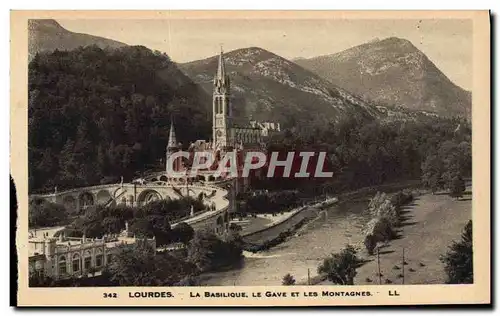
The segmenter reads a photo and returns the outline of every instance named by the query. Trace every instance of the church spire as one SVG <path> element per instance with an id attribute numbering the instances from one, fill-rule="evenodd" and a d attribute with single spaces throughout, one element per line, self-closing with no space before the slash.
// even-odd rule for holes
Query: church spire
<path id="1" fill-rule="evenodd" d="M 227 89 L 229 85 L 229 78 L 226 74 L 224 59 L 223 55 L 224 53 L 222 47 L 221 48 L 221 49 L 218 62 L 218 66 L 216 75 L 214 79 L 214 85 L 216 90 Z"/>
<path id="2" fill-rule="evenodd" d="M 174 126 L 173 118 L 171 118 L 171 122 L 169 136 L 167 147 L 168 148 L 177 148 L 177 143 Z"/>
<path id="3" fill-rule="evenodd" d="M 220 80 L 224 80 L 225 76 L 225 68 L 223 56 L 223 50 L 221 46 L 221 51 L 220 51 L 218 68 L 217 75 L 217 79 Z"/>
<path id="4" fill-rule="evenodd" d="M 169 172 L 172 170 L 175 171 L 176 172 L 180 170 L 182 165 L 182 161 L 179 159 L 174 159 L 173 161 L 169 161 L 169 160 L 173 154 L 179 150 L 182 146 L 181 144 L 177 142 L 175 131 L 173 118 L 171 116 L 171 122 L 168 142 L 166 150 L 166 171 Z M 171 170 L 169 167 L 169 162 L 171 165 Z"/>

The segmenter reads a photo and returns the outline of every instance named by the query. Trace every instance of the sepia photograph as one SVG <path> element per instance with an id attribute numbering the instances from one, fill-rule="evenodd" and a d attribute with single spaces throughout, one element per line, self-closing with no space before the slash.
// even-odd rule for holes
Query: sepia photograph
<path id="1" fill-rule="evenodd" d="M 439 12 L 350 12 L 322 12 L 296 13 L 196 11 L 130 12 L 12 12 L 12 38 L 18 38 L 11 63 L 19 62 L 19 75 L 10 79 L 18 85 L 11 106 L 11 129 L 26 126 L 12 150 L 11 163 L 22 171 L 12 173 L 19 202 L 17 235 L 19 287 L 18 299 L 28 305 L 34 296 L 23 295 L 21 290 L 36 291 L 38 305 L 66 305 L 54 293 L 95 295 L 100 304 L 114 304 L 113 297 L 129 304 L 175 304 L 227 305 L 289 305 L 278 300 L 296 298 L 295 304 L 361 304 L 357 300 L 389 299 L 407 290 L 459 285 L 477 294 L 472 302 L 489 302 L 489 177 L 489 133 L 489 66 L 480 66 L 489 60 L 489 15 L 487 11 Z M 410 293 L 401 297 L 411 303 Z M 476 233 L 485 241 L 479 246 Z"/>

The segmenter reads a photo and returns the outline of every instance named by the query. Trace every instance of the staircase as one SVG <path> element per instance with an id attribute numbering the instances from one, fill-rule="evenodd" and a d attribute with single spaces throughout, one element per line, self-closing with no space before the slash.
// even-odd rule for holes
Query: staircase
<path id="1" fill-rule="evenodd" d="M 128 191 L 125 189 L 121 188 L 121 192 L 119 192 L 119 194 L 114 197 L 111 198 L 105 205 L 106 207 L 110 206 L 113 201 L 116 201 L 126 193 Z M 118 202 L 117 203 L 118 205 Z"/>
<path id="2" fill-rule="evenodd" d="M 172 186 L 172 188 L 177 195 L 181 198 L 183 197 L 183 195 L 180 189 L 174 186 Z"/>

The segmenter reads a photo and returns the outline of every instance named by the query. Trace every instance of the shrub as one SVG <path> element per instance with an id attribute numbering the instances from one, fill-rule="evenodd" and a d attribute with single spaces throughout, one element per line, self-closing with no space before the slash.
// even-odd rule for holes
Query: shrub
<path id="1" fill-rule="evenodd" d="M 357 273 L 356 271 L 360 264 L 360 260 L 357 256 L 357 251 L 351 246 L 349 245 L 339 253 L 332 254 L 329 258 L 324 259 L 323 263 L 318 267 L 318 273 L 326 275 L 327 279 L 335 284 L 346 285 L 354 285 L 354 278 Z"/>
<path id="2" fill-rule="evenodd" d="M 473 266 L 472 221 L 469 221 L 464 228 L 460 242 L 453 242 L 446 254 L 439 259 L 445 264 L 445 271 L 447 275 L 447 283 L 454 284 L 466 284 L 473 283 Z"/>
<path id="3" fill-rule="evenodd" d="M 282 281 L 282 285 L 295 285 L 296 281 L 292 275 L 288 273 L 283 277 Z"/>
<path id="4" fill-rule="evenodd" d="M 373 255 L 374 254 L 374 250 L 376 246 L 377 242 L 376 238 L 371 234 L 369 234 L 365 237 L 364 244 L 369 255 Z"/>

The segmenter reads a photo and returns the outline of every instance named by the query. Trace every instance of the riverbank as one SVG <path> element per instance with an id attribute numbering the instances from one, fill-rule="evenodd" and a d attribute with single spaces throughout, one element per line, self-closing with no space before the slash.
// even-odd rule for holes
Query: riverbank
<path id="1" fill-rule="evenodd" d="M 255 253 L 244 253 L 245 258 L 241 268 L 204 275 L 202 285 L 214 286 L 223 285 L 261 286 L 266 285 L 280 285 L 284 275 L 290 273 L 297 281 L 298 286 L 307 284 L 309 273 L 311 284 L 332 284 L 317 274 L 317 267 L 326 257 L 338 252 L 348 244 L 356 246 L 360 251 L 360 257 L 368 258 L 363 243 L 364 235 L 363 228 L 373 218 L 367 207 L 370 198 L 378 191 L 393 192 L 407 188 L 417 189 L 418 185 L 413 181 L 363 189 L 339 195 L 338 203 L 324 209 L 325 215 L 309 228 L 268 250 Z M 403 211 L 411 211 L 404 216 L 410 216 L 414 213 L 419 213 L 416 220 L 423 216 L 422 222 L 418 227 L 410 217 L 401 228 L 402 238 L 390 242 L 389 245 L 397 245 L 403 241 L 413 244 L 413 249 L 420 245 L 420 250 L 414 254 L 408 253 L 409 259 L 413 261 L 420 256 L 434 256 L 433 264 L 428 264 L 428 277 L 416 276 L 424 268 L 415 269 L 414 276 L 409 276 L 407 281 L 413 284 L 442 282 L 442 278 L 436 278 L 431 275 L 443 272 L 439 261 L 439 254 L 444 253 L 451 241 L 460 237 L 461 230 L 467 221 L 464 217 L 471 216 L 471 202 L 468 196 L 459 202 L 446 195 L 422 194 L 413 203 L 403 207 Z M 378 280 L 372 276 L 375 262 L 372 255 L 367 264 L 358 269 L 358 275 L 355 280 L 356 284 L 377 284 Z M 397 261 L 401 253 L 391 246 L 381 250 L 381 259 L 391 274 L 393 265 L 391 255 Z M 432 231 L 443 240 L 438 242 L 439 247 L 427 254 L 425 252 L 434 247 Z M 455 218 L 452 209 L 459 206 L 464 208 L 459 211 L 463 219 Z M 433 221 L 435 216 L 439 219 L 437 225 L 431 225 L 428 220 Z M 402 282 L 395 276 L 389 276 L 393 283 Z M 432 198 L 441 199 L 446 207 L 432 200 Z M 425 214 L 436 212 L 436 215 L 430 215 L 427 221 Z M 440 235 L 449 234 L 454 236 L 445 238 Z M 421 240 L 431 245 L 422 246 Z M 433 205 L 437 208 L 433 211 L 429 209 Z M 366 278 L 370 278 L 373 282 L 365 282 Z M 390 253 L 383 253 L 383 251 L 394 251 Z M 422 238 L 423 233 L 429 237 Z M 427 231 L 429 224 L 432 229 Z"/>
<path id="2" fill-rule="evenodd" d="M 239 219 L 233 219 L 230 223 L 238 224 L 241 228 L 240 235 L 243 237 L 251 235 L 265 230 L 277 225 L 281 224 L 297 214 L 309 208 L 323 208 L 328 206 L 338 201 L 338 197 L 331 197 L 319 202 L 312 202 L 307 205 L 304 205 L 296 208 L 289 211 L 284 211 L 277 213 L 272 213 L 256 214 L 255 217 L 249 216 Z"/>
<path id="3" fill-rule="evenodd" d="M 292 235 L 305 224 L 317 217 L 321 210 L 339 201 L 336 197 L 330 197 L 322 201 L 316 202 L 296 208 L 288 213 L 281 216 L 270 224 L 251 232 L 241 235 L 246 244 L 245 249 L 253 252 L 257 251 L 266 250 L 283 242 Z"/>
<path id="4" fill-rule="evenodd" d="M 241 268 L 222 272 L 215 272 L 203 275 L 201 285 L 213 286 L 224 285 L 280 285 L 283 275 L 290 272 L 298 281 L 303 277 L 306 281 L 308 268 L 313 274 L 322 259 L 351 241 L 354 235 L 361 233 L 361 229 L 354 229 L 348 232 L 348 227 L 358 226 L 362 227 L 365 217 L 363 213 L 367 203 L 356 201 L 350 204 L 345 202 L 341 206 L 337 203 L 322 210 L 314 210 L 314 219 L 320 211 L 325 211 L 328 215 L 317 221 L 313 229 L 307 229 L 298 237 L 291 236 L 281 243 L 269 249 L 255 253 L 244 252 L 245 257 Z M 303 216 L 304 212 L 299 212 L 298 216 Z M 294 217 L 295 222 L 300 217 Z"/>
<path id="5" fill-rule="evenodd" d="M 413 202 L 403 207 L 404 220 L 398 232 L 399 238 L 392 240 L 384 245 L 380 252 L 380 267 L 382 278 L 378 278 L 378 267 L 376 256 L 368 256 L 364 248 L 360 252 L 360 256 L 367 262 L 357 270 L 357 274 L 354 281 L 356 285 L 385 284 L 403 284 L 403 248 L 404 250 L 404 284 L 444 284 L 446 279 L 443 263 L 439 259 L 441 255 L 445 254 L 452 242 L 460 239 L 461 234 L 465 225 L 472 217 L 472 202 L 471 187 L 468 187 L 466 193 L 463 198 L 457 200 L 445 194 L 424 194 L 415 198 Z M 315 284 L 327 285 L 333 283 L 323 280 Z"/>

